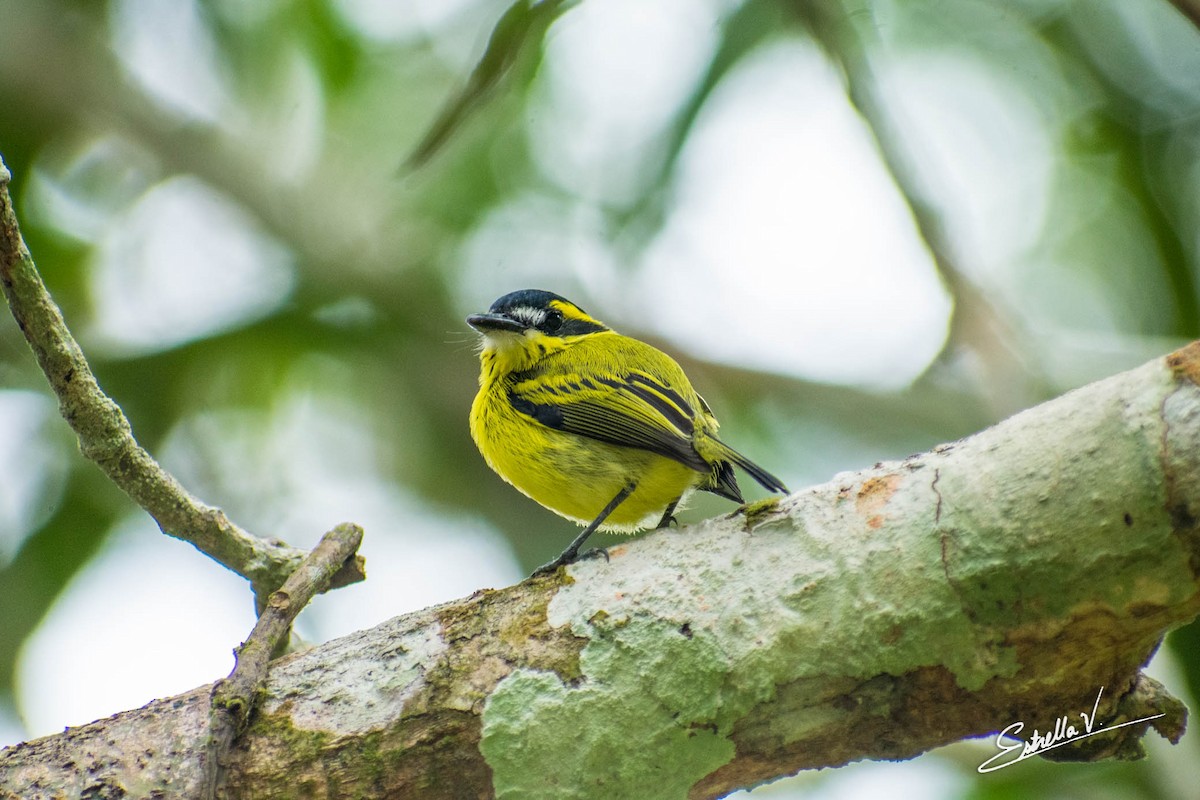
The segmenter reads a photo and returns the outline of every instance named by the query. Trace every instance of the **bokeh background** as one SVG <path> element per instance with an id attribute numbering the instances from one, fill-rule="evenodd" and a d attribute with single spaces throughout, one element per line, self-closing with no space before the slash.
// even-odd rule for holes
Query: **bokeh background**
<path id="1" fill-rule="evenodd" d="M 507 585 L 559 552 L 575 531 L 492 476 L 469 440 L 466 417 L 476 380 L 474 339 L 462 319 L 513 288 L 552 288 L 620 330 L 674 353 L 722 419 L 727 439 L 797 488 L 963 436 L 1068 389 L 1131 367 L 1200 336 L 1200 13 L 1192 0 L 601 0 L 509 5 L 500 0 L 0 0 L 0 142 L 27 242 L 104 387 L 124 407 L 140 440 L 193 491 L 253 532 L 306 546 L 343 519 L 364 525 L 369 581 L 322 597 L 300 618 L 299 633 L 317 642 L 481 587 Z M 185 545 L 167 538 L 80 455 L 18 331 L 5 314 L 0 338 L 0 745 L 54 732 L 222 677 L 254 618 L 247 586 Z M 1056 765 L 1034 760 L 982 777 L 974 768 L 995 751 L 990 742 L 960 743 L 904 764 L 870 763 L 805 775 L 754 791 L 761 798 L 1193 797 L 1200 782 L 1200 738 L 1192 732 L 1175 748 L 1149 736 L 1152 759 L 1138 764 Z M 1172 634 L 1151 667 L 1185 701 L 1200 696 L 1200 637 L 1194 625 Z M 696 501 L 682 522 L 731 509 L 714 497 Z"/>

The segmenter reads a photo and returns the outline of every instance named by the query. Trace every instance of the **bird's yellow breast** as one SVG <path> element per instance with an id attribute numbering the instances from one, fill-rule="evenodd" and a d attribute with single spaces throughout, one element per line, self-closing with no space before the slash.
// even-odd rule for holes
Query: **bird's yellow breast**
<path id="1" fill-rule="evenodd" d="M 612 498 L 632 481 L 637 487 L 606 519 L 600 530 L 630 532 L 655 524 L 669 503 L 692 490 L 705 475 L 678 462 L 647 450 L 616 445 L 548 428 L 515 409 L 510 403 L 504 375 L 488 374 L 486 367 L 470 415 L 470 427 L 473 439 L 489 466 L 509 483 L 530 498 L 562 516 L 584 525 L 593 521 Z"/>

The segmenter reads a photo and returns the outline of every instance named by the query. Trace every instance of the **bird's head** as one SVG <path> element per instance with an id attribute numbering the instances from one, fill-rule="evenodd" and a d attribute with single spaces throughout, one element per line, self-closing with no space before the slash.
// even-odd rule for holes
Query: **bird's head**
<path id="1" fill-rule="evenodd" d="M 572 302 L 554 293 L 542 290 L 527 289 L 509 293 L 496 300 L 487 312 L 469 315 L 466 321 L 482 335 L 482 348 L 485 357 L 491 356 L 499 362 L 497 366 L 505 373 L 529 368 L 539 360 L 566 347 L 584 337 L 609 331 L 604 324 L 593 318 Z"/>

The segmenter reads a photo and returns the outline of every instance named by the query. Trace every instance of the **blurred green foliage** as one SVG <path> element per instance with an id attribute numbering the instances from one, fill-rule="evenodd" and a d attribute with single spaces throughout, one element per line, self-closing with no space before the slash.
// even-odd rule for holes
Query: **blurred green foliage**
<path id="1" fill-rule="evenodd" d="M 222 409 L 272 411 L 301 375 L 318 376 L 312 391 L 349 400 L 378 444 L 381 474 L 442 511 L 477 514 L 507 536 L 523 565 L 536 565 L 560 549 L 569 530 L 486 471 L 464 423 L 477 376 L 463 315 L 487 300 L 469 295 L 463 252 L 488 215 L 532 190 L 600 217 L 614 262 L 634 266 L 671 211 L 671 181 L 698 118 L 725 77 L 761 48 L 788 39 L 816 43 L 845 80 L 846 95 L 869 129 L 955 304 L 943 352 L 910 387 L 882 393 L 704 362 L 672 347 L 748 450 L 795 486 L 957 438 L 1077 384 L 1138 363 L 1200 334 L 1197 219 L 1200 208 L 1200 35 L 1190 21 L 1161 0 L 749 0 L 706 5 L 716 24 L 714 44 L 681 103 L 631 156 L 641 165 L 637 192 L 620 200 L 573 195 L 546 175 L 526 126 L 544 101 L 544 48 L 580 4 L 556 1 L 415 3 L 372 27 L 368 4 L 325 0 L 201 0 L 182 4 L 0 0 L 0 140 L 27 242 L 104 387 L 125 409 L 141 442 L 155 453 L 184 420 Z M 99 282 L 110 234 L 148 192 L 188 175 L 231 204 L 253 233 L 285 248 L 292 288 L 253 312 L 165 346 L 129 346 L 104 328 L 112 298 Z M 963 246 L 954 206 L 923 162 L 919 124 L 891 102 L 889 78 L 900 65 L 952 58 L 988 75 L 1041 115 L 1053 157 L 1040 236 L 1005 265 Z M 10 692 L 19 647 L 130 505 L 74 454 L 65 486 L 44 485 L 28 529 L 6 532 L 10 555 L 0 562 L 0 696 Z M 963 797 L 1180 797 L 1177 780 L 1153 760 L 1142 764 L 1098 767 L 1039 766 L 981 778 Z M 0 323 L 0 389 L 46 389 L 14 325 Z M 215 481 L 194 488 L 210 502 L 244 510 L 248 529 L 303 545 L 322 531 L 267 530 L 247 502 Z M 1200 697 L 1200 634 L 1193 625 L 1170 641 L 1193 697 Z M 139 25 L 152 26 L 189 60 L 173 67 L 139 56 Z M 542 282 L 566 292 L 587 282 L 565 268 Z M 972 185 L 970 193 L 987 198 L 994 186 Z"/>

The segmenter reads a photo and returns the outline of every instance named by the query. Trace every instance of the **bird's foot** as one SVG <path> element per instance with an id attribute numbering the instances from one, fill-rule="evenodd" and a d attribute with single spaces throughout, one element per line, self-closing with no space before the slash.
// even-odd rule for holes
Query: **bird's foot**
<path id="1" fill-rule="evenodd" d="M 608 552 L 606 549 L 597 547 L 590 549 L 579 556 L 577 560 L 592 559 L 598 557 L 603 557 L 606 563 L 610 563 L 610 557 Z"/>
<path id="2" fill-rule="evenodd" d="M 581 554 L 575 553 L 564 553 L 557 558 L 539 567 L 531 573 L 530 577 L 538 577 L 554 573 L 560 567 L 584 560 L 602 556 L 607 563 L 610 559 L 608 552 L 602 548 L 592 548 Z"/>

